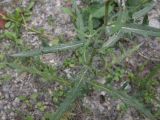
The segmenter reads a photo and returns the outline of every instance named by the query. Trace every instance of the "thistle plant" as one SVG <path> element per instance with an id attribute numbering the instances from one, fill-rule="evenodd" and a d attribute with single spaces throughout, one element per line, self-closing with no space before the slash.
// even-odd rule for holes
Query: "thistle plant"
<path id="1" fill-rule="evenodd" d="M 110 74 L 106 71 L 116 68 L 115 66 L 121 65 L 124 59 L 130 56 L 138 50 L 144 43 L 136 44 L 132 49 L 125 51 L 120 57 L 116 57 L 108 66 L 105 59 L 107 54 L 109 54 L 109 49 L 116 47 L 120 41 L 129 36 L 142 35 L 140 36 L 149 37 L 151 36 L 156 37 L 160 37 L 160 30 L 149 26 L 145 24 L 137 22 L 141 17 L 145 22 L 147 18 L 145 17 L 150 10 L 154 7 L 154 2 L 150 0 L 139 0 L 137 5 L 137 0 L 120 1 L 108 0 L 103 1 L 99 0 L 88 0 L 83 2 L 89 2 L 89 5 L 83 9 L 78 6 L 77 5 L 75 0 L 72 0 L 72 8 L 63 8 L 64 12 L 70 15 L 74 23 L 77 34 L 75 40 L 68 43 L 59 44 L 51 47 L 44 47 L 41 49 L 30 50 L 24 51 L 10 55 L 13 58 L 24 58 L 28 57 L 34 61 L 34 63 L 42 64 L 47 71 L 40 71 L 38 66 L 34 64 L 30 66 L 25 66 L 21 64 L 14 63 L 5 63 L 10 67 L 31 73 L 42 77 L 47 80 L 55 81 L 64 86 L 67 87 L 68 91 L 64 100 L 60 105 L 56 112 L 50 115 L 50 120 L 59 120 L 64 117 L 65 113 L 68 112 L 78 98 L 82 99 L 86 94 L 92 90 L 99 90 L 106 91 L 109 95 L 113 97 L 121 100 L 127 105 L 134 108 L 141 113 L 146 117 L 152 120 L 156 119 L 150 110 L 146 109 L 145 105 L 133 96 L 128 95 L 125 91 L 115 89 L 109 84 L 106 85 L 98 83 L 96 80 L 97 77 L 106 77 L 106 74 Z M 52 68 L 48 69 L 46 65 L 37 60 L 41 55 L 55 52 L 64 51 L 68 50 L 72 50 L 73 54 L 73 58 L 77 58 L 75 60 L 77 64 L 76 66 L 79 66 L 79 71 L 76 76 L 75 74 L 69 80 L 66 76 L 65 78 L 58 76 L 58 68 Z M 95 56 L 99 58 L 100 63 L 95 68 L 94 61 Z M 57 79 L 52 79 L 53 77 Z"/>

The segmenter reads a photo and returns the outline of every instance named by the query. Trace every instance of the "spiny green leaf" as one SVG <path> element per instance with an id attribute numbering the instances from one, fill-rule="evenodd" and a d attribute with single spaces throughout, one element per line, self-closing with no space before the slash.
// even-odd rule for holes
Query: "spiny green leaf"
<path id="1" fill-rule="evenodd" d="M 64 50 L 76 48 L 81 46 L 85 43 L 82 41 L 78 41 L 80 42 L 76 42 L 65 44 L 60 44 L 56 46 L 50 47 L 45 47 L 41 49 L 32 50 L 30 51 L 23 52 L 11 55 L 11 56 L 16 57 L 28 57 L 40 55 L 44 54 L 51 53 L 59 51 L 63 51 Z"/>
<path id="2" fill-rule="evenodd" d="M 122 28 L 122 32 L 129 33 L 134 33 L 145 36 L 151 36 L 160 37 L 160 29 L 155 28 L 148 26 L 136 24 L 129 24 L 122 26 L 121 30 Z"/>
<path id="3" fill-rule="evenodd" d="M 119 32 L 110 37 L 107 41 L 107 42 L 104 43 L 102 47 L 102 49 L 105 49 L 111 47 L 123 36 L 123 32 L 119 31 Z"/>
<path id="4" fill-rule="evenodd" d="M 138 50 L 143 44 L 143 43 L 140 44 L 135 46 L 127 51 L 126 51 L 120 56 L 116 57 L 116 59 L 111 62 L 112 65 L 120 63 L 127 57 L 131 56 L 134 52 Z"/>
<path id="5" fill-rule="evenodd" d="M 134 13 L 132 16 L 133 19 L 137 19 L 145 15 L 154 7 L 155 3 L 153 2 L 149 3 L 148 3 L 145 8 L 144 8 L 139 11 Z"/>
<path id="6" fill-rule="evenodd" d="M 85 29 L 84 25 L 83 16 L 79 9 L 78 10 L 78 6 L 76 10 L 77 16 L 77 21 L 76 22 L 77 28 L 84 32 L 85 30 L 83 29 Z"/>
<path id="7" fill-rule="evenodd" d="M 81 88 L 82 88 L 84 84 L 83 83 L 84 80 L 86 80 L 85 78 L 87 71 L 86 69 L 81 75 L 77 82 L 76 82 L 74 87 L 71 89 L 63 103 L 62 103 L 56 112 L 56 114 L 55 112 L 52 116 L 51 114 L 50 120 L 60 120 L 63 116 L 66 111 L 69 110 L 69 109 L 73 103 L 77 98 L 78 97 L 82 95 Z"/>
<path id="8" fill-rule="evenodd" d="M 145 108 L 143 104 L 138 101 L 138 100 L 133 97 L 130 96 L 125 93 L 125 92 L 113 89 L 111 86 L 107 86 L 107 87 L 101 84 L 92 82 L 93 83 L 90 83 L 95 89 L 100 90 L 106 91 L 106 92 L 112 96 L 120 99 L 128 105 L 135 108 L 140 112 L 144 114 L 144 115 L 152 120 L 155 120 L 154 116 L 152 115 L 150 111 Z"/>
<path id="9" fill-rule="evenodd" d="M 47 68 L 47 65 L 43 64 L 46 66 L 43 66 L 43 71 L 39 70 L 41 69 L 39 68 L 38 67 L 34 65 L 30 66 L 26 66 L 28 67 L 19 64 L 13 63 L 6 63 L 7 66 L 13 69 L 15 69 L 21 72 L 25 72 L 29 73 L 33 75 L 36 75 L 40 76 L 44 79 L 50 81 L 56 81 L 64 85 L 70 85 L 70 83 L 62 78 L 58 78 L 57 76 L 54 68 Z M 37 61 L 34 61 L 35 65 Z M 40 63 L 38 64 L 42 64 L 44 63 Z"/>
<path id="10" fill-rule="evenodd" d="M 118 33 L 134 33 L 145 36 L 149 36 L 160 37 L 160 29 L 159 29 L 152 27 L 144 25 L 136 24 L 130 23 L 132 24 L 125 24 L 119 25 L 115 24 L 111 26 L 107 26 L 106 29 L 107 33 L 109 34 L 113 34 L 118 31 L 119 31 L 117 34 L 113 35 L 113 38 L 111 39 L 116 38 L 117 35 L 119 35 Z"/>
<path id="11" fill-rule="evenodd" d="M 136 7 L 140 5 L 142 6 L 143 4 L 151 1 L 152 0 L 127 0 L 127 5 L 130 7 Z"/>

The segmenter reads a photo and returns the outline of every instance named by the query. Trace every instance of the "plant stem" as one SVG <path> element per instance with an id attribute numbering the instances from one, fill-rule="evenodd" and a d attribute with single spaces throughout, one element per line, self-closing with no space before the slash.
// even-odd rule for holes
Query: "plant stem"
<path id="1" fill-rule="evenodd" d="M 108 22 L 108 14 L 109 8 L 110 0 L 106 0 L 105 3 L 105 11 L 104 22 L 104 26 L 107 26 Z"/>

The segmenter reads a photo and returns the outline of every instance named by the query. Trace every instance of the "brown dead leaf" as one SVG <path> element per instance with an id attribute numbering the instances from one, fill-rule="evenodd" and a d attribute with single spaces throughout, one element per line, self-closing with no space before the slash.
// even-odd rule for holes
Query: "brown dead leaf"
<path id="1" fill-rule="evenodd" d="M 3 20 L 3 16 L 7 15 L 6 14 L 3 10 L 0 10 L 0 29 L 3 29 L 4 28 L 7 21 L 4 19 Z"/>

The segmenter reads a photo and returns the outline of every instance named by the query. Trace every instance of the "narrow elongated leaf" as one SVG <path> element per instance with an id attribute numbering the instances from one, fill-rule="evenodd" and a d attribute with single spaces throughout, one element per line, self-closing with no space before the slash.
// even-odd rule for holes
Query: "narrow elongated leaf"
<path id="1" fill-rule="evenodd" d="M 102 47 L 104 49 L 111 47 L 123 36 L 123 32 L 119 31 L 119 32 L 110 37 L 108 41 L 107 39 L 107 42 L 104 43 Z"/>
<path id="2" fill-rule="evenodd" d="M 61 44 L 56 46 L 51 47 L 47 47 L 40 49 L 33 50 L 19 53 L 11 55 L 11 56 L 16 57 L 28 57 L 40 55 L 44 54 L 51 53 L 59 51 L 63 51 L 64 50 L 76 48 L 81 46 L 85 43 L 83 41 L 79 41 L 79 42 L 65 44 Z"/>
<path id="3" fill-rule="evenodd" d="M 160 37 L 160 29 L 155 28 L 147 26 L 136 24 L 129 24 L 122 26 L 121 30 L 122 28 L 122 32 L 129 33 L 134 33 L 145 36 L 149 36 Z"/>
<path id="4" fill-rule="evenodd" d="M 76 24 L 78 29 L 81 29 L 79 30 L 85 32 L 85 28 L 83 19 L 83 15 L 80 11 L 78 7 L 76 8 L 77 18 Z"/>
<path id="5" fill-rule="evenodd" d="M 150 111 L 145 108 L 143 104 L 138 101 L 138 100 L 133 97 L 130 96 L 125 93 L 125 92 L 113 89 L 111 86 L 107 86 L 107 87 L 101 84 L 92 82 L 93 83 L 90 83 L 95 89 L 100 90 L 106 91 L 106 92 L 112 96 L 120 99 L 128 105 L 135 108 L 136 109 L 140 112 L 144 114 L 146 117 L 150 118 L 150 120 L 155 120 L 154 116 L 152 115 Z"/>
<path id="6" fill-rule="evenodd" d="M 151 2 L 153 0 L 127 0 L 126 4 L 130 7 L 135 7 L 137 9 L 142 7 L 147 3 Z"/>
<path id="7" fill-rule="evenodd" d="M 70 83 L 62 78 L 58 77 L 57 76 L 54 69 L 52 68 L 49 70 L 44 67 L 47 67 L 47 65 L 45 66 L 43 66 L 43 71 L 40 70 L 40 69 L 33 65 L 32 67 L 28 67 L 14 63 L 6 63 L 6 66 L 11 67 L 9 68 L 15 69 L 21 72 L 25 72 L 29 73 L 33 75 L 37 75 L 42 77 L 44 79 L 48 81 L 55 81 L 60 83 L 64 85 L 70 85 Z"/>
<path id="8" fill-rule="evenodd" d="M 84 84 L 83 83 L 84 80 L 86 80 L 85 78 L 87 71 L 86 69 L 81 75 L 80 78 L 78 76 L 78 81 L 76 82 L 74 87 L 71 89 L 63 103 L 61 104 L 57 111 L 57 112 L 52 115 L 51 114 L 50 120 L 60 120 L 63 116 L 66 111 L 70 109 L 70 108 L 73 103 L 77 98 L 78 97 L 81 95 L 82 95 L 81 88 L 82 88 Z"/>
<path id="9" fill-rule="evenodd" d="M 31 10 L 34 6 L 36 1 L 35 0 L 31 0 L 28 7 L 27 6 L 27 10 Z"/>
<path id="10" fill-rule="evenodd" d="M 148 3 L 145 8 L 144 8 L 139 11 L 134 13 L 132 16 L 133 19 L 137 19 L 145 15 L 154 7 L 155 3 L 153 2 L 149 3 Z"/>
<path id="11" fill-rule="evenodd" d="M 102 47 L 102 50 L 113 46 L 124 34 L 125 33 L 134 33 L 145 36 L 149 36 L 160 37 L 160 29 L 155 28 L 148 26 L 141 25 L 137 24 L 127 24 L 125 25 L 119 25 L 117 28 L 117 25 L 107 26 L 106 29 L 107 33 L 110 34 L 114 34 L 113 36 L 109 37 L 109 41 L 108 39 L 107 42 L 104 43 Z M 118 31 L 117 33 L 113 33 L 116 31 Z"/>
<path id="12" fill-rule="evenodd" d="M 149 36 L 160 37 L 160 29 L 152 27 L 145 25 L 143 25 L 131 23 L 132 24 L 122 24 L 117 26 L 117 24 L 115 24 L 111 26 L 107 26 L 106 29 L 107 34 L 110 33 L 108 34 L 113 34 L 115 32 L 120 31 L 122 33 L 133 33 L 145 36 Z M 113 38 L 117 38 L 115 36 L 119 35 L 117 33 L 117 35 L 115 34 Z"/>
<path id="13" fill-rule="evenodd" d="M 140 44 L 135 46 L 131 49 L 129 49 L 129 50 L 124 52 L 121 56 L 116 57 L 116 59 L 114 60 L 112 60 L 111 64 L 114 65 L 119 63 L 123 61 L 125 58 L 130 56 L 136 51 L 144 44 L 142 43 Z"/>

